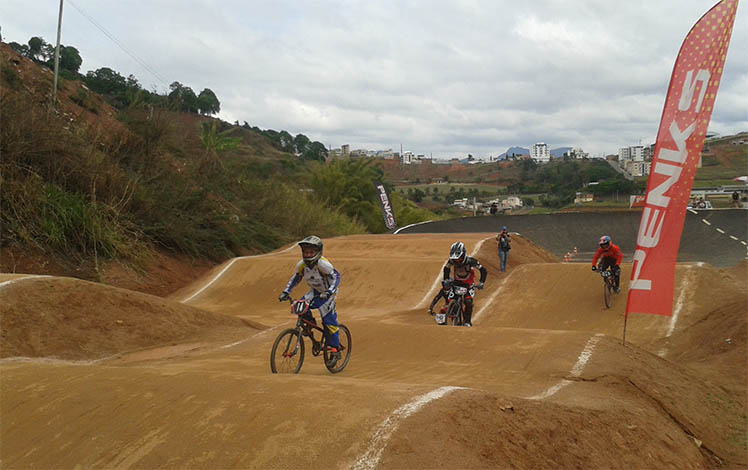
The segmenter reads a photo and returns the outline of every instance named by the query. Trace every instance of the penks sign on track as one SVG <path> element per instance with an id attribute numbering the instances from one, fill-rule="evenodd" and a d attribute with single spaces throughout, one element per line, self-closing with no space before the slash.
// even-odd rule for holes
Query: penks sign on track
<path id="1" fill-rule="evenodd" d="M 706 13 L 693 27 L 686 37 L 676 60 L 669 87 L 657 137 L 638 234 L 626 309 L 626 313 L 649 313 L 671 316 L 672 312 L 675 265 L 687 206 L 694 177 L 708 127 L 721 77 L 734 22 L 738 0 L 722 0 Z"/>

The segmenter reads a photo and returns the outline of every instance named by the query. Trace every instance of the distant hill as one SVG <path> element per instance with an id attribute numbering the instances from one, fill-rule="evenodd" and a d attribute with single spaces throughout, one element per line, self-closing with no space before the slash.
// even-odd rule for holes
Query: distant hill
<path id="1" fill-rule="evenodd" d="M 507 151 L 503 153 L 498 156 L 498 159 L 504 159 L 508 156 L 515 155 L 529 155 L 530 153 L 529 149 L 524 148 L 520 147 L 511 147 L 507 149 Z"/>

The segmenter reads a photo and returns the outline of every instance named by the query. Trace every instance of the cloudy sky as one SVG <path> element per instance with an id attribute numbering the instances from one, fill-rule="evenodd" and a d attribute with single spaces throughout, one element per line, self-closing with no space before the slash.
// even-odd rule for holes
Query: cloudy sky
<path id="1" fill-rule="evenodd" d="M 545 142 L 552 148 L 578 145 L 595 156 L 615 152 L 622 146 L 654 143 L 675 58 L 689 29 L 717 0 L 536 0 L 525 2 L 506 0 L 202 0 L 64 0 L 62 44 L 77 47 L 83 59 L 82 72 L 107 66 L 126 76 L 133 73 L 146 88 L 166 93 L 171 82 L 178 81 L 197 92 L 210 87 L 221 101 L 221 119 L 304 135 L 334 148 L 346 143 L 355 148 L 406 150 L 439 158 L 498 155 L 510 147 Z M 739 8 L 709 131 L 727 135 L 748 130 L 748 12 L 745 4 Z M 1 0 L 0 13 L 3 41 L 26 43 L 31 36 L 42 36 L 48 43 L 56 42 L 58 0 Z"/>

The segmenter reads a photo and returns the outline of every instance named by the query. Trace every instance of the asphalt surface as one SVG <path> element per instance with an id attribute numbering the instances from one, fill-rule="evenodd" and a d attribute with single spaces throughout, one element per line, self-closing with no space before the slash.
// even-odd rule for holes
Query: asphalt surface
<path id="1" fill-rule="evenodd" d="M 535 215 L 504 215 L 471 217 L 431 222 L 402 229 L 399 233 L 463 233 L 498 232 L 502 226 L 507 226 L 509 232 L 516 232 L 538 244 L 555 256 L 562 258 L 577 247 L 578 255 L 572 260 L 580 262 L 590 261 L 600 235 L 610 235 L 614 243 L 620 246 L 624 254 L 624 261 L 630 262 L 634 253 L 641 214 L 639 210 L 615 212 L 584 212 Z M 678 261 L 685 262 L 702 261 L 721 268 L 733 266 L 747 258 L 748 224 L 748 211 L 741 209 L 687 211 L 678 254 Z"/>

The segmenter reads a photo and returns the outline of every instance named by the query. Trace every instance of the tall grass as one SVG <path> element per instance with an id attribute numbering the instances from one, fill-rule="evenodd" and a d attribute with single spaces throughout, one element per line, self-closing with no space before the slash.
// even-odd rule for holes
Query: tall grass
<path id="1" fill-rule="evenodd" d="M 0 113 L 3 117 L 3 124 L 0 128 L 0 152 L 3 156 L 0 166 L 2 193 L 0 197 L 2 245 L 15 241 L 80 257 L 108 257 L 135 258 L 142 248 L 138 230 L 119 213 L 122 194 L 131 183 L 129 178 L 97 149 L 98 142 L 80 129 L 54 115 L 49 116 L 15 97 L 5 97 L 0 100 Z"/>

